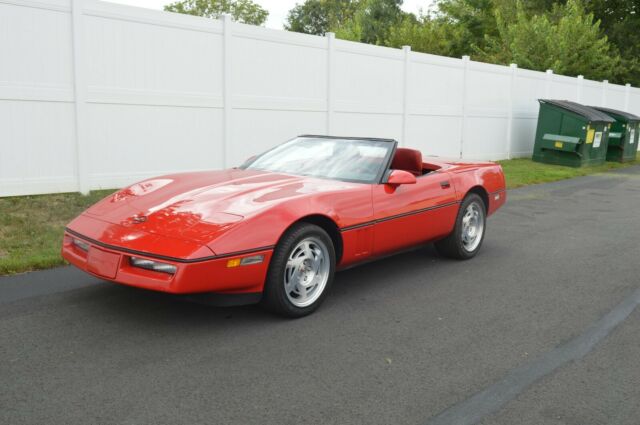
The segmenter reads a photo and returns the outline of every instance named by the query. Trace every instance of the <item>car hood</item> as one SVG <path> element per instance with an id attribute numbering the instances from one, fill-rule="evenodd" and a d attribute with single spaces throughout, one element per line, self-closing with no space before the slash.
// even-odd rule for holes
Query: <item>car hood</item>
<path id="1" fill-rule="evenodd" d="M 144 231 L 174 238 L 186 239 L 203 244 L 209 243 L 221 233 L 238 224 L 243 220 L 284 201 L 320 192 L 335 190 L 343 185 L 353 185 L 348 183 L 253 170 L 230 169 L 226 170 L 169 175 L 142 181 L 117 192 L 104 199 L 87 210 L 84 214 L 103 221 L 133 228 L 137 231 Z"/>

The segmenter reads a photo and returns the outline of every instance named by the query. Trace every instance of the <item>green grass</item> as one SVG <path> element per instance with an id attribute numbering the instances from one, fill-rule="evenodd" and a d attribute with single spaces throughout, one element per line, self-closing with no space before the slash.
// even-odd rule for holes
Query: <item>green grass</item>
<path id="1" fill-rule="evenodd" d="M 64 226 L 82 211 L 114 190 L 93 191 L 88 197 L 75 193 L 0 198 L 0 275 L 47 268 L 64 264 L 64 260 L 60 257 L 60 251 Z"/>
<path id="2" fill-rule="evenodd" d="M 89 197 L 74 193 L 0 198 L 0 275 L 18 273 L 33 270 L 48 268 L 64 264 L 64 260 L 59 256 L 64 226 L 82 211 L 114 190 L 93 191 Z M 528 185 L 555 181 L 622 168 L 640 163 L 640 155 L 635 162 L 623 164 L 608 162 L 602 166 L 583 168 L 574 168 L 536 163 L 528 159 L 517 159 L 500 162 L 505 172 L 508 189 Z"/>
<path id="3" fill-rule="evenodd" d="M 499 161 L 503 168 L 506 178 L 507 188 L 510 189 L 528 185 L 550 182 L 598 173 L 640 164 L 640 153 L 635 161 L 626 163 L 607 162 L 601 166 L 577 168 L 546 164 L 534 162 L 530 159 L 518 159 Z"/>

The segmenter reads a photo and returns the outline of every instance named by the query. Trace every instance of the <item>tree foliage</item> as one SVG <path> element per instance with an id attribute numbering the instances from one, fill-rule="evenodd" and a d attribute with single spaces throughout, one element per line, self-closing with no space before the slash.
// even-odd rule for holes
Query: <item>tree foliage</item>
<path id="1" fill-rule="evenodd" d="M 308 0 L 303 3 L 299 4 L 289 11 L 285 25 L 285 29 L 291 31 L 317 35 L 323 35 L 327 32 L 342 27 L 349 20 L 353 18 L 358 6 L 358 2 L 354 0 Z"/>
<path id="2" fill-rule="evenodd" d="M 437 0 L 432 9 L 417 16 L 401 11 L 402 0 L 306 0 L 291 11 L 287 28 L 294 31 L 323 34 L 330 30 L 339 38 L 394 47 L 409 45 L 416 51 L 456 57 L 467 55 L 479 60 L 500 64 L 517 63 L 520 67 L 539 70 L 552 69 L 558 74 L 575 75 L 581 74 L 590 79 L 608 79 L 613 82 L 640 84 L 640 0 Z"/>
<path id="3" fill-rule="evenodd" d="M 594 15 L 586 12 L 580 0 L 568 0 L 565 5 L 554 4 L 550 13 L 531 16 L 519 2 L 514 20 L 505 20 L 499 8 L 496 12 L 498 37 L 487 38 L 486 48 L 477 50 L 481 59 L 493 63 L 506 63 L 513 62 L 524 68 L 538 70 L 552 69 L 556 72 L 565 75 L 577 75 L 582 74 L 591 79 L 603 79 L 616 77 L 620 67 L 620 58 L 611 48 L 607 38 L 601 33 L 599 21 L 594 21 Z"/>
<path id="4" fill-rule="evenodd" d="M 449 33 L 454 32 L 460 36 L 451 41 L 451 52 L 456 56 L 471 54 L 478 50 L 482 50 L 490 43 L 500 37 L 498 22 L 498 16 L 505 22 L 513 22 L 516 18 L 519 10 L 530 16 L 548 12 L 558 0 L 526 0 L 522 2 L 511 0 L 437 0 L 435 16 L 440 24 L 450 27 Z"/>
<path id="5" fill-rule="evenodd" d="M 224 14 L 230 14 L 234 20 L 238 22 L 255 25 L 263 25 L 268 18 L 269 12 L 251 0 L 181 0 L 164 6 L 164 10 L 167 11 L 217 19 Z"/>
<path id="6" fill-rule="evenodd" d="M 636 0 L 585 0 L 586 7 L 601 21 L 601 27 L 612 44 L 621 54 L 621 71 L 617 82 L 629 82 L 636 86 L 640 86 L 640 3 Z"/>
<path id="7" fill-rule="evenodd" d="M 391 28 L 401 23 L 406 14 L 401 10 L 402 0 L 307 0 L 295 6 L 288 14 L 285 29 L 298 32 L 320 35 L 330 31 L 335 32 L 338 38 L 374 44 L 385 44 Z"/>
<path id="8" fill-rule="evenodd" d="M 340 38 L 372 44 L 385 45 L 391 30 L 394 26 L 399 25 L 408 14 L 401 10 L 402 0 L 359 0 L 356 4 L 355 12 L 352 17 L 346 20 L 341 27 L 332 28 L 338 38 Z"/>
<path id="9" fill-rule="evenodd" d="M 414 51 L 422 52 L 446 56 L 458 56 L 458 46 L 463 45 L 463 34 L 459 27 L 452 26 L 445 23 L 428 15 L 424 15 L 417 18 L 405 17 L 400 24 L 391 28 L 388 37 L 386 41 L 386 45 L 398 48 L 405 45 L 411 46 Z"/>
<path id="10" fill-rule="evenodd" d="M 497 33 L 496 19 L 494 14 L 495 4 L 495 0 L 441 0 L 437 2 L 436 23 L 447 28 L 449 33 L 454 33 L 459 36 L 455 39 L 450 41 L 450 50 L 455 56 L 459 56 L 470 53 L 470 46 L 483 48 L 486 40 L 495 37 Z"/>

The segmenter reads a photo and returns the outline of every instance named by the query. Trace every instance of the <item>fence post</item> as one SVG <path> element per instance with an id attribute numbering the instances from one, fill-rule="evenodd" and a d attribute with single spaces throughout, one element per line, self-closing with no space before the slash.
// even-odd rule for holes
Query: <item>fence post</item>
<path id="1" fill-rule="evenodd" d="M 465 136 L 465 132 L 467 117 L 466 99 L 467 95 L 467 88 L 468 70 L 470 59 L 469 55 L 462 56 L 463 68 L 462 100 L 461 109 L 460 141 L 459 152 L 459 157 L 462 158 L 463 156 Z"/>
<path id="2" fill-rule="evenodd" d="M 608 80 L 603 80 L 602 85 L 602 96 L 601 105 L 604 107 L 608 106 L 607 105 L 607 98 L 608 84 L 609 84 Z"/>
<path id="3" fill-rule="evenodd" d="M 232 82 L 232 38 L 233 24 L 232 17 L 227 14 L 222 15 L 223 27 L 223 136 L 221 148 L 222 168 L 227 168 L 228 164 L 228 152 L 232 139 L 232 130 L 233 94 L 231 80 Z"/>
<path id="4" fill-rule="evenodd" d="M 511 62 L 510 67 L 510 80 L 508 90 L 508 99 L 507 122 L 506 145 L 506 159 L 511 159 L 512 143 L 513 122 L 514 112 L 514 92 L 515 82 L 517 71 L 517 64 Z"/>
<path id="5" fill-rule="evenodd" d="M 409 79 L 410 61 L 411 47 L 406 45 L 402 47 L 404 55 L 404 63 L 403 86 L 403 107 L 402 124 L 400 146 L 407 146 L 407 129 L 408 125 L 409 105 Z"/>
<path id="6" fill-rule="evenodd" d="M 625 111 L 629 111 L 630 102 L 630 98 L 631 86 L 628 82 L 626 85 L 625 83 Z"/>
<path id="7" fill-rule="evenodd" d="M 551 87 L 552 82 L 554 73 L 553 70 L 549 69 L 546 72 L 546 78 L 545 93 L 545 97 L 548 99 L 550 97 Z"/>
<path id="8" fill-rule="evenodd" d="M 331 135 L 333 130 L 334 98 L 333 92 L 334 84 L 334 78 L 335 46 L 335 33 L 331 32 L 326 32 L 327 44 L 327 79 L 326 110 L 327 108 L 326 117 L 326 131 L 327 135 Z"/>
<path id="9" fill-rule="evenodd" d="M 73 59 L 74 91 L 74 103 L 75 121 L 74 125 L 76 146 L 76 159 L 78 186 L 79 192 L 84 195 L 88 195 L 90 191 L 89 172 L 89 153 L 87 143 L 87 123 L 86 102 L 87 86 L 85 75 L 83 39 L 83 0 L 72 0 L 71 4 L 72 14 L 72 37 Z"/>
<path id="10" fill-rule="evenodd" d="M 579 104 L 580 103 L 582 102 L 583 92 L 584 76 L 582 75 L 578 75 L 577 80 L 577 87 L 576 100 Z"/>

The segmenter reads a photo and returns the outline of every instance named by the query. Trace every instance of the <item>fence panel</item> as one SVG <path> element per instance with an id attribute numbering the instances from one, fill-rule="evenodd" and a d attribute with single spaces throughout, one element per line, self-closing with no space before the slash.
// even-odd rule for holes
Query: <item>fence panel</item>
<path id="1" fill-rule="evenodd" d="M 336 135 L 353 136 L 386 137 L 400 139 L 402 132 L 404 58 L 402 50 L 385 48 L 340 40 L 336 40 L 333 75 L 334 111 L 331 132 Z"/>
<path id="2" fill-rule="evenodd" d="M 183 170 L 197 170 L 223 167 L 219 143 L 222 139 L 222 93 L 223 81 L 222 58 L 222 25 L 219 21 L 196 20 L 174 20 L 172 14 L 152 11 L 123 16 L 122 12 L 128 10 L 118 5 L 99 2 L 86 2 L 83 12 L 84 57 L 87 86 L 87 137 L 84 142 L 88 147 L 90 188 L 118 187 L 148 176 Z"/>
<path id="3" fill-rule="evenodd" d="M 426 154 L 450 157 L 458 157 L 460 152 L 460 144 L 461 140 L 465 70 L 461 60 L 419 53 L 411 53 L 408 77 L 408 125 L 406 139 L 402 144 L 420 149 Z"/>
<path id="4" fill-rule="evenodd" d="M 326 134 L 327 58 L 327 39 L 300 34 L 291 34 L 247 25 L 235 24 L 231 49 L 231 69 L 230 90 L 232 97 L 232 135 L 229 142 L 228 165 L 238 165 L 248 158 L 277 144 L 303 133 Z"/>
<path id="5" fill-rule="evenodd" d="M 74 122 L 71 17 L 69 3 L 65 1 L 41 0 L 36 3 L 26 1 L 20 4 L 11 2 L 0 2 L 0 85 L 0 196 L 26 193 L 72 191 L 77 189 L 76 172 Z"/>

